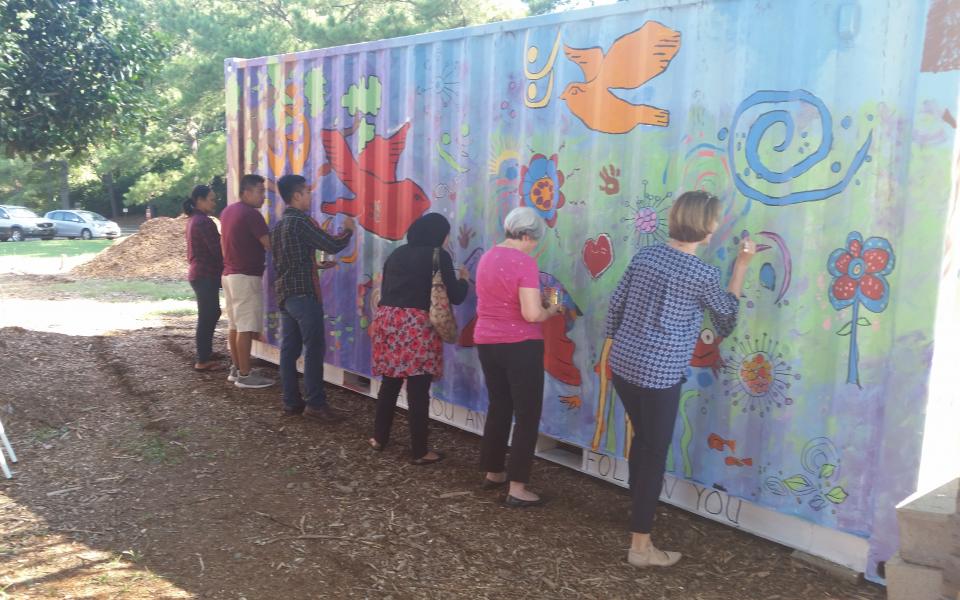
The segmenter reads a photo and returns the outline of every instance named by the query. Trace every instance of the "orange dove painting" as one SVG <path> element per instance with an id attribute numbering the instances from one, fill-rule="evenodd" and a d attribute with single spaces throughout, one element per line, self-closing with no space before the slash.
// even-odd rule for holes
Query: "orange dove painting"
<path id="1" fill-rule="evenodd" d="M 631 103 L 614 94 L 611 89 L 636 89 L 664 72 L 680 48 L 682 34 L 654 21 L 648 21 L 638 29 L 615 40 L 605 54 L 600 47 L 579 49 L 565 46 L 564 51 L 568 59 L 579 65 L 586 81 L 570 83 L 560 96 L 572 112 L 590 129 L 613 134 L 627 133 L 639 125 L 649 125 L 665 127 L 669 124 L 669 111 L 651 106 Z"/>

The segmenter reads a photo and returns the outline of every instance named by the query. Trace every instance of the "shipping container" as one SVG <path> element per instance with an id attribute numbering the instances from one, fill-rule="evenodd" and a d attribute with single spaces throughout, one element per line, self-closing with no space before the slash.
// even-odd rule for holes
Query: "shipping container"
<path id="1" fill-rule="evenodd" d="M 327 339 L 327 380 L 375 395 L 369 333 L 383 263 L 415 218 L 428 211 L 445 214 L 453 225 L 449 245 L 456 262 L 474 272 L 480 255 L 502 239 L 502 217 L 515 206 L 530 206 L 544 218 L 549 230 L 536 251 L 543 286 L 559 289 L 566 313 L 545 324 L 547 357 L 539 455 L 625 486 L 628 421 L 610 383 L 604 327 L 608 299 L 636 250 L 667 239 L 667 214 L 678 193 L 699 188 L 717 194 L 723 202 L 722 224 L 701 256 L 728 274 L 741 239 L 758 242 L 734 334 L 723 340 L 706 321 L 687 373 L 663 494 L 666 502 L 857 569 L 877 581 L 897 546 L 896 503 L 921 487 L 934 485 L 959 468 L 958 324 L 957 97 L 960 62 L 960 3 L 953 0 L 696 0 L 646 0 L 430 34 L 225 63 L 229 186 L 234 197 L 242 173 L 259 173 L 269 180 L 264 215 L 272 225 L 285 208 L 273 183 L 285 173 L 303 174 L 311 184 L 314 217 L 328 230 L 336 230 L 347 213 L 361 226 L 336 267 L 321 276 Z M 458 344 L 445 346 L 445 375 L 433 385 L 433 416 L 471 431 L 481 432 L 488 400 L 471 334 L 477 300 L 472 293 L 456 312 L 462 331 Z M 262 358 L 278 359 L 279 316 L 268 258 Z"/>

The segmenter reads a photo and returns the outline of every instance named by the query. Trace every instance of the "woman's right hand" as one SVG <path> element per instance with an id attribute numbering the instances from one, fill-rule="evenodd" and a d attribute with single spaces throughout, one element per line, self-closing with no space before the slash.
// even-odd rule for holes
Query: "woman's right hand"
<path id="1" fill-rule="evenodd" d="M 749 264 L 756 255 L 756 244 L 752 240 L 746 239 L 741 243 L 738 254 L 735 260 L 734 267 L 731 278 L 728 285 L 728 291 L 738 297 L 742 296 L 742 288 Z"/>
<path id="2" fill-rule="evenodd" d="M 744 269 L 746 268 L 756 255 L 756 243 L 749 239 L 744 239 L 741 243 L 739 252 L 736 259 L 735 266 Z"/>

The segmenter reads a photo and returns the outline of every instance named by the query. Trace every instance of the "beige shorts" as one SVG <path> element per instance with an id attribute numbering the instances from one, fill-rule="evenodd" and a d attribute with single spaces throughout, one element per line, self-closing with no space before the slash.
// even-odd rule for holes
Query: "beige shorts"
<path id="1" fill-rule="evenodd" d="M 232 274 L 222 276 L 222 286 L 224 290 L 226 312 L 229 323 L 229 329 L 239 332 L 254 332 L 258 333 L 262 332 L 263 311 L 262 278 L 240 274 Z"/>

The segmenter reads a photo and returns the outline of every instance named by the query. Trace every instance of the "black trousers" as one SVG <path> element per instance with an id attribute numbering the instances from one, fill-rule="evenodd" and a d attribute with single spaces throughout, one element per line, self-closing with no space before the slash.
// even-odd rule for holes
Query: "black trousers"
<path id="1" fill-rule="evenodd" d="M 488 391 L 489 405 L 481 447 L 481 469 L 488 472 L 498 473 L 505 470 L 507 449 L 512 420 L 516 419 L 511 447 L 509 464 L 506 468 L 508 480 L 525 483 L 529 482 L 531 470 L 537 439 L 544 392 L 544 342 L 540 340 L 529 340 L 523 342 L 504 344 L 478 344 L 477 348 Z"/>
<path id="2" fill-rule="evenodd" d="M 213 335 L 221 315 L 221 310 L 219 300 L 220 283 L 219 278 L 200 278 L 190 282 L 197 300 L 198 316 L 195 339 L 197 352 L 197 362 L 204 362 L 209 361 L 212 353 Z"/>
<path id="3" fill-rule="evenodd" d="M 429 392 L 433 376 L 429 373 L 406 378 L 407 387 L 408 421 L 411 439 L 411 452 L 414 459 L 422 458 L 428 451 L 429 410 L 430 400 Z M 383 376 L 378 394 L 374 426 L 374 440 L 385 446 L 389 440 L 397 400 L 405 379 Z"/>
<path id="4" fill-rule="evenodd" d="M 629 480 L 632 499 L 631 532 L 649 534 L 652 530 L 656 507 L 662 488 L 665 465 L 678 411 L 682 380 L 670 388 L 660 389 L 645 388 L 631 384 L 614 373 L 613 378 L 614 387 L 626 410 L 634 430 L 629 457 Z"/>

